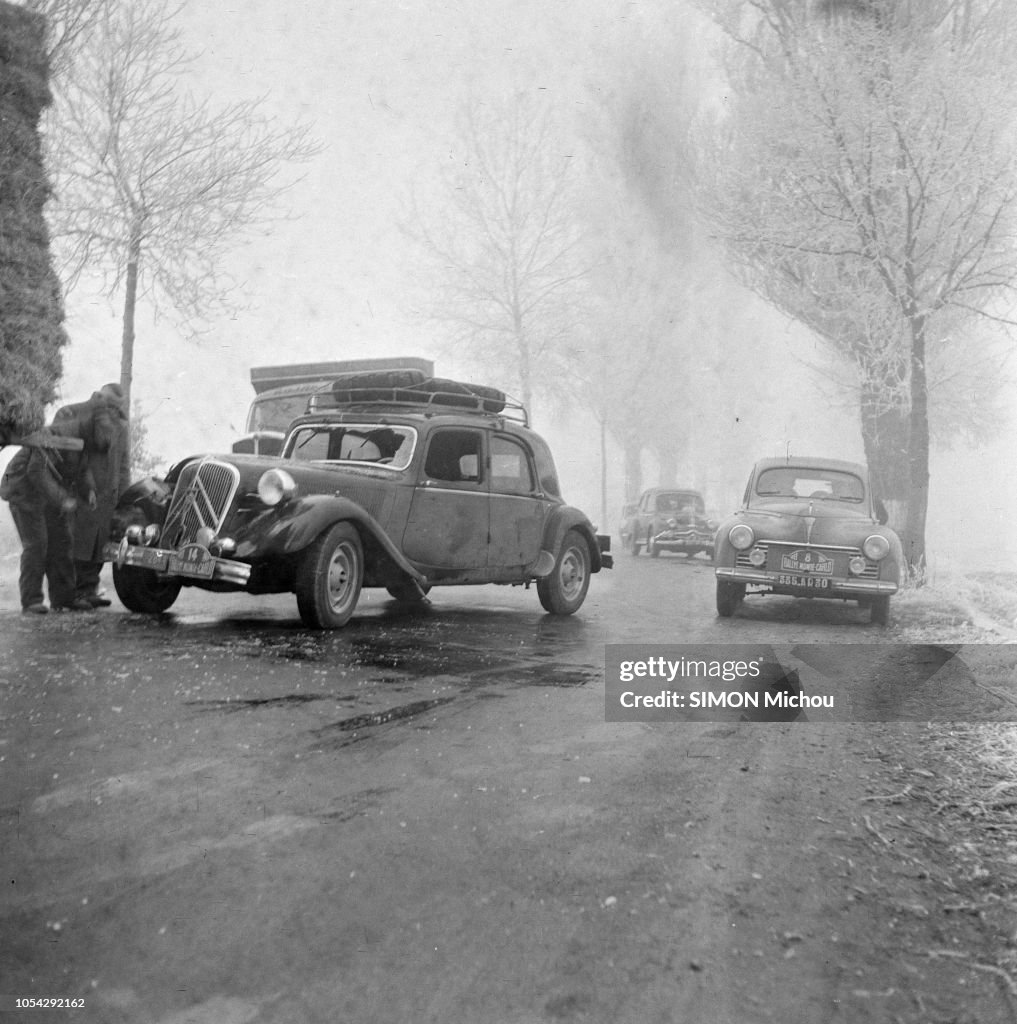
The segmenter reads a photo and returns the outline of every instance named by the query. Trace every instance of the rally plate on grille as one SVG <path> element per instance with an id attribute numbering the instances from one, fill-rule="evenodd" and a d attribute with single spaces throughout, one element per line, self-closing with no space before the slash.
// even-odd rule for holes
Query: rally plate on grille
<path id="1" fill-rule="evenodd" d="M 170 556 L 167 571 L 173 574 L 205 579 L 211 579 L 214 572 L 215 561 L 207 548 L 195 543 L 191 543 L 184 546 Z"/>

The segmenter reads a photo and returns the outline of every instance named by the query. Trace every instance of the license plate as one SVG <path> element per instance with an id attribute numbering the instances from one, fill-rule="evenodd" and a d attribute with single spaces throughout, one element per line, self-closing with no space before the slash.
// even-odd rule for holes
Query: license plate
<path id="1" fill-rule="evenodd" d="M 184 546 L 170 556 L 167 571 L 172 574 L 204 579 L 211 579 L 213 575 L 215 562 L 208 549 L 198 544 L 189 544 Z"/>
<path id="2" fill-rule="evenodd" d="M 778 574 L 776 578 L 777 585 L 790 586 L 808 589 L 825 589 L 829 587 L 829 579 L 821 577 L 813 577 Z"/>

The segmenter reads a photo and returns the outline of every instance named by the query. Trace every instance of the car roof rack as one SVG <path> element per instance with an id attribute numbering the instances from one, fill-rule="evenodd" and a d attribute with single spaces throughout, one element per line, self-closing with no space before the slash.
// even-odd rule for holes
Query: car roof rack
<path id="1" fill-rule="evenodd" d="M 307 413 L 334 411 L 378 411 L 383 408 L 406 412 L 420 412 L 422 408 L 449 413 L 499 415 L 528 427 L 528 414 L 523 404 L 495 388 L 454 381 L 432 378 L 405 386 L 392 385 L 376 379 L 378 375 L 372 375 L 372 380 L 339 380 L 309 398 Z"/>

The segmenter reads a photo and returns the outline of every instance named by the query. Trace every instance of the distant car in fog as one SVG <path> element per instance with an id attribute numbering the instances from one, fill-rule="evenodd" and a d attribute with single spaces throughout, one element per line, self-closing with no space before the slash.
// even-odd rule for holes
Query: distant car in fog
<path id="1" fill-rule="evenodd" d="M 712 557 L 716 524 L 707 514 L 702 494 L 694 489 L 656 487 L 645 490 L 635 504 L 625 506 L 619 533 L 623 549 L 636 556 L 644 546 L 651 557 L 656 557 L 663 551 L 681 552 L 690 557 L 702 551 Z"/>
<path id="2" fill-rule="evenodd" d="M 741 508 L 725 520 L 717 531 L 715 549 L 716 605 L 719 616 L 731 617 L 747 595 L 772 593 L 798 597 L 854 600 L 871 610 L 871 621 L 884 626 L 888 621 L 891 596 L 898 591 L 903 560 L 901 541 L 886 524 L 886 512 L 872 493 L 868 471 L 862 464 L 822 458 L 788 457 L 761 459 L 751 470 Z"/>

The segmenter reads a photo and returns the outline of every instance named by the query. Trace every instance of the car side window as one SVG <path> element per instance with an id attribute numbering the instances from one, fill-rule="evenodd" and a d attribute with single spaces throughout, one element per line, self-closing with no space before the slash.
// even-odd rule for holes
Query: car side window
<path id="1" fill-rule="evenodd" d="M 465 429 L 443 429 L 435 432 L 430 439 L 424 466 L 424 474 L 433 481 L 447 483 L 479 484 L 482 480 L 482 436 L 480 431 Z"/>
<path id="2" fill-rule="evenodd" d="M 529 457 L 525 448 L 512 438 L 501 436 L 494 436 L 491 442 L 491 490 L 500 493 L 523 495 L 531 494 L 535 491 L 534 476 Z"/>

